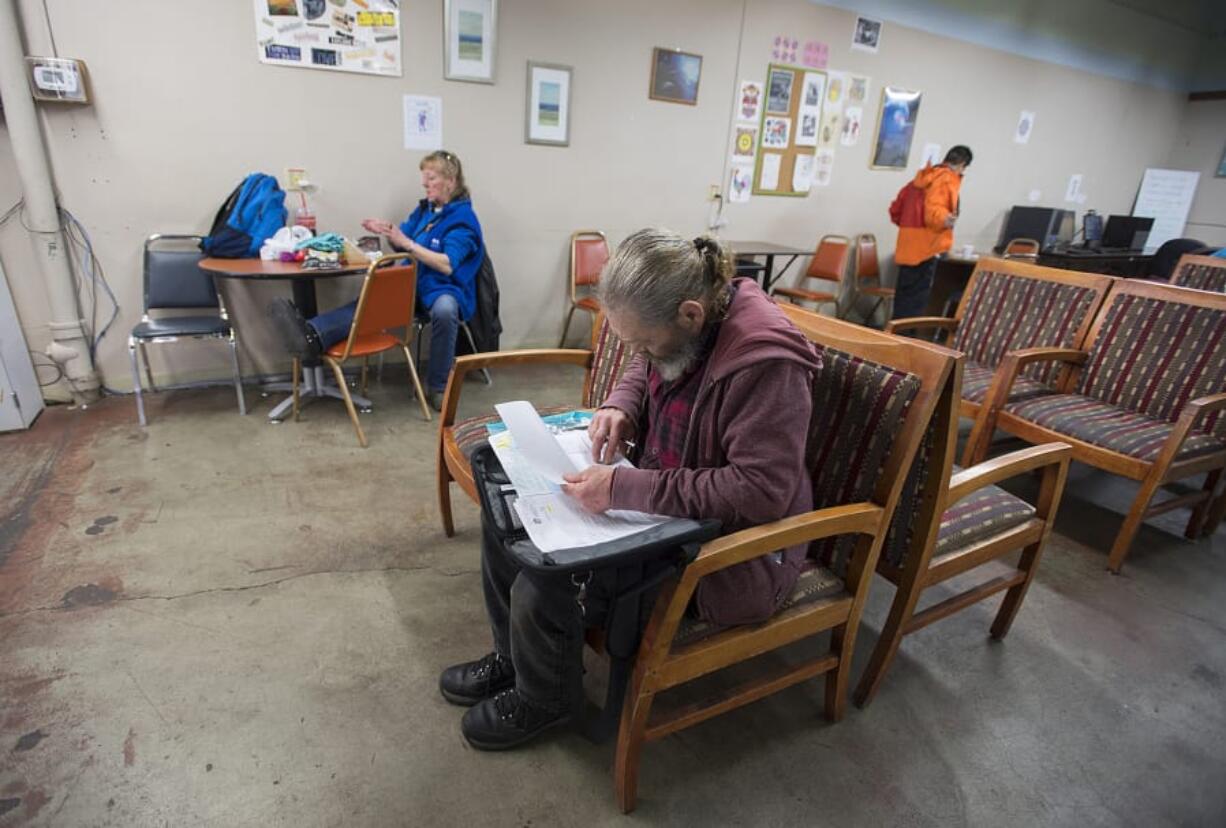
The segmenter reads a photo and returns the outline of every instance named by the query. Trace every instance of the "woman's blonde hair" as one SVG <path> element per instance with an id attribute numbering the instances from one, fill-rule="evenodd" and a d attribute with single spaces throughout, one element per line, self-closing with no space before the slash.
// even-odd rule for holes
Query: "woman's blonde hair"
<path id="1" fill-rule="evenodd" d="M 728 246 L 709 236 L 700 236 L 691 240 L 665 228 L 646 228 L 631 235 L 623 241 L 604 269 L 598 288 L 602 303 L 607 307 L 631 309 L 646 325 L 672 324 L 682 302 L 692 300 L 702 302 L 709 319 L 720 319 L 727 310 L 730 283 L 734 273 L 732 250 Z"/>
<path id="2" fill-rule="evenodd" d="M 419 169 L 424 169 L 429 166 L 442 175 L 455 181 L 455 188 L 451 197 L 451 201 L 470 198 L 470 194 L 465 182 L 460 159 L 454 154 L 445 150 L 436 150 L 425 156 L 419 164 Z"/>

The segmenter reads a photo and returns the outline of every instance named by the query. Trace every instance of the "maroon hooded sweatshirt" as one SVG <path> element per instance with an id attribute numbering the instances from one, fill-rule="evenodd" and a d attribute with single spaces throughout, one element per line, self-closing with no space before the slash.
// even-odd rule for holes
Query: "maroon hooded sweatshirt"
<path id="1" fill-rule="evenodd" d="M 612 480 L 611 507 L 680 517 L 721 519 L 726 534 L 808 511 L 813 507 L 811 479 L 803 458 L 812 405 L 811 382 L 821 361 L 810 344 L 752 279 L 737 279 L 737 291 L 704 365 L 684 445 L 682 467 L 668 470 L 616 469 Z M 705 577 L 696 588 L 696 604 L 700 617 L 720 625 L 754 623 L 770 617 L 792 589 L 805 558 L 804 546 L 745 562 Z M 603 406 L 621 409 L 635 421 L 641 446 L 646 430 L 649 362 L 641 355 L 635 359 Z"/>

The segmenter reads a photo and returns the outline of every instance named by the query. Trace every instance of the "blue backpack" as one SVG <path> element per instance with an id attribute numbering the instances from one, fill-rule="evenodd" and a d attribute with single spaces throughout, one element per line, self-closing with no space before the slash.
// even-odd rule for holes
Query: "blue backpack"
<path id="1" fill-rule="evenodd" d="M 207 255 L 222 258 L 257 257 L 264 242 L 286 224 L 288 214 L 284 204 L 285 195 L 274 177 L 260 173 L 252 173 L 231 193 L 216 214 L 209 235 L 202 240 L 200 247 Z"/>

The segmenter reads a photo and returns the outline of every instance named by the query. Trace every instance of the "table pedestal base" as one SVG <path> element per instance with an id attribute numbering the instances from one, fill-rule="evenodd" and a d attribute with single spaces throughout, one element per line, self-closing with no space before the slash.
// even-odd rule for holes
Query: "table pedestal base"
<path id="1" fill-rule="evenodd" d="M 317 399 L 324 398 L 344 399 L 344 393 L 336 386 L 325 382 L 324 366 L 319 365 L 311 367 L 303 366 L 303 381 L 299 388 L 300 404 L 303 407 Z M 293 400 L 291 395 L 276 405 L 268 414 L 268 418 L 272 423 L 281 422 L 292 410 Z M 262 387 L 262 392 L 266 394 L 272 392 L 292 392 L 292 382 L 277 382 L 267 384 Z M 352 392 L 350 396 L 355 407 L 364 413 L 370 411 L 373 407 L 371 400 Z"/>

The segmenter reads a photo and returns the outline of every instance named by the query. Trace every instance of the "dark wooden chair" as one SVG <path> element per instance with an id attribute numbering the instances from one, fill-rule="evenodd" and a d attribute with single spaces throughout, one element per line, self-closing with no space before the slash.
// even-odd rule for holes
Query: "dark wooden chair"
<path id="1" fill-rule="evenodd" d="M 1170 279 L 1170 283 L 1177 286 L 1222 293 L 1226 293 L 1226 258 L 1211 256 L 1185 254 L 1180 259 Z"/>
<path id="2" fill-rule="evenodd" d="M 470 456 L 487 437 L 486 425 L 500 418 L 494 413 L 457 420 L 456 416 L 465 377 L 470 373 L 496 367 L 535 365 L 576 365 L 586 369 L 579 407 L 597 408 L 612 390 L 630 362 L 632 355 L 598 312 L 594 321 L 590 349 L 541 349 L 484 353 L 457 357 L 449 377 L 440 414 L 436 477 L 440 514 L 447 537 L 455 535 L 451 506 L 450 485 L 454 481 L 476 503 L 478 498 L 470 467 Z M 543 414 L 572 410 L 575 405 L 538 409 Z"/>
<path id="3" fill-rule="evenodd" d="M 956 366 L 957 356 L 929 343 L 895 337 L 832 319 L 785 304 L 782 309 L 816 343 L 824 361 L 810 390 L 816 402 L 805 453 L 813 476 L 815 511 L 728 535 L 703 546 L 695 561 L 661 591 L 646 629 L 624 703 L 616 751 L 615 785 L 618 804 L 626 813 L 635 808 L 642 746 L 810 678 L 825 675 L 825 715 L 833 722 L 843 717 L 852 652 L 867 592 L 894 506 L 940 395 Z M 719 570 L 787 547 L 810 543 L 811 562 L 776 615 L 761 624 L 722 628 L 688 617 L 685 612 L 700 578 Z M 821 656 L 770 671 L 710 701 L 667 711 L 656 705 L 657 695 L 711 673 L 827 630 L 831 631 L 830 648 Z"/>
<path id="4" fill-rule="evenodd" d="M 995 428 L 1036 443 L 1059 440 L 1071 444 L 1075 460 L 1139 481 L 1141 486 L 1111 549 L 1108 568 L 1118 573 L 1144 518 L 1180 507 L 1194 507 L 1185 534 L 1190 539 L 1215 530 L 1226 508 L 1226 494 L 1215 493 L 1226 462 L 1226 370 L 1226 294 L 1133 280 L 1117 280 L 1094 321 L 1084 348 L 1027 348 L 1005 354 L 966 449 L 974 461 L 985 457 Z M 1044 363 L 1060 363 L 1074 367 L 1056 388 L 1018 400 L 1012 394 L 1018 376 L 1027 367 Z M 1151 501 L 1164 484 L 1207 472 L 1203 489 L 1151 505 Z"/>
<path id="5" fill-rule="evenodd" d="M 953 318 L 919 317 L 894 320 L 886 325 L 886 332 L 934 329 L 943 332 L 950 347 L 966 354 L 958 414 L 977 420 L 999 364 L 1008 351 L 1038 347 L 1080 348 L 1114 278 L 1105 276 L 1045 267 L 1019 261 L 983 257 L 978 262 Z M 1054 389 L 1062 377 L 1063 366 L 1046 363 L 1028 367 L 1013 387 L 1013 401 Z M 963 463 L 971 464 L 969 444 Z"/>
<path id="6" fill-rule="evenodd" d="M 843 279 L 850 253 L 850 243 L 847 237 L 838 235 L 826 235 L 821 238 L 804 275 L 801 280 L 801 284 L 806 284 L 811 280 L 834 282 L 833 292 L 826 290 L 811 290 L 800 286 L 792 287 L 774 287 L 771 294 L 777 297 L 781 296 L 793 302 L 807 301 L 816 303 L 820 309 L 821 304 L 832 303 L 836 305 L 836 316 L 839 311 L 838 291 Z"/>
<path id="7" fill-rule="evenodd" d="M 1071 450 L 1067 444 L 1055 443 L 1023 449 L 964 470 L 953 465 L 957 432 L 960 370 L 951 376 L 942 392 L 925 439 L 907 478 L 876 571 L 896 587 L 894 599 L 877 643 L 853 696 L 857 705 L 863 707 L 874 699 L 904 637 L 954 613 L 1003 592 L 1004 597 L 989 631 L 993 640 L 1004 639 L 1036 574 L 1043 548 L 1052 528 L 1065 483 Z M 1011 569 L 987 578 L 921 610 L 918 605 L 926 589 L 1021 551 Z M 998 487 L 997 482 L 1034 472 L 1041 473 L 1039 492 L 1034 506 Z"/>

